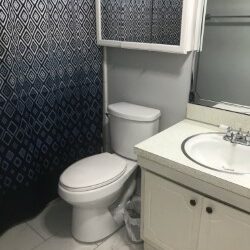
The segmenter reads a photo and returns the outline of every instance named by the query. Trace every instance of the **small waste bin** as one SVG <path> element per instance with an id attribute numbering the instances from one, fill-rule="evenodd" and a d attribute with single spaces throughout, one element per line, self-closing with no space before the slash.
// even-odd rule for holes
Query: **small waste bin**
<path id="1" fill-rule="evenodd" d="M 140 223 L 141 203 L 141 197 L 137 196 L 135 196 L 126 204 L 124 214 L 124 219 L 128 235 L 131 241 L 135 243 L 141 243 L 142 241 L 141 237 L 140 236 Z"/>

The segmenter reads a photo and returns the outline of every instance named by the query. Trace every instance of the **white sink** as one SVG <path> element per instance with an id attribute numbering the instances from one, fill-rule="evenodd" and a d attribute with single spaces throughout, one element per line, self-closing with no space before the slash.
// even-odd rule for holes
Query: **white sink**
<path id="1" fill-rule="evenodd" d="M 237 144 L 233 144 L 223 139 L 224 133 L 207 133 L 205 134 L 201 134 L 195 135 L 186 139 L 182 144 L 182 149 L 185 155 L 194 162 L 204 167 L 218 171 L 223 172 L 234 174 L 250 174 L 250 147 L 242 145 Z"/>

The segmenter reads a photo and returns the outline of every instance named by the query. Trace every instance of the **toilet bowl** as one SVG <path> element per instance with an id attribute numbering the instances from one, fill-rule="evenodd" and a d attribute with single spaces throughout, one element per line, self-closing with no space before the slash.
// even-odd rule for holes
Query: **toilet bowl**
<path id="1" fill-rule="evenodd" d="M 64 171 L 60 178 L 58 188 L 59 196 L 73 206 L 72 221 L 72 235 L 79 241 L 88 243 L 97 242 L 111 235 L 123 225 L 122 211 L 126 203 L 133 193 L 135 189 L 135 171 L 137 167 L 136 157 L 133 151 L 133 146 L 141 141 L 146 139 L 158 132 L 160 110 L 145 107 L 123 102 L 110 105 L 108 107 L 110 123 L 110 128 L 111 146 L 114 152 L 113 154 L 108 153 L 104 153 L 85 158 L 73 164 Z M 112 209 L 119 204 L 117 211 Z"/>
<path id="2" fill-rule="evenodd" d="M 73 206 L 72 219 L 72 234 L 77 240 L 88 243 L 91 242 L 96 242 L 109 236 L 122 226 L 122 222 L 114 219 L 109 209 L 111 205 L 121 196 L 127 186 L 132 187 L 131 183 L 136 180 L 133 175 L 132 175 L 137 166 L 136 162 L 125 159 L 115 154 L 105 153 L 86 158 L 76 163 L 66 170 L 69 172 L 64 172 L 60 179 L 58 191 L 61 198 Z M 109 176 L 104 176 L 105 173 L 99 170 L 110 168 L 117 170 L 113 172 L 109 171 Z M 95 169 L 97 174 L 93 175 L 93 168 L 89 167 L 91 164 L 95 164 Z M 83 179 L 79 178 L 79 175 L 77 167 L 82 168 L 81 172 Z M 128 190 L 132 195 L 135 185 L 133 185 L 133 189 Z M 68 185 L 71 181 L 75 185 Z M 92 173 L 87 172 L 90 169 Z M 98 174 L 99 171 L 100 177 Z"/>

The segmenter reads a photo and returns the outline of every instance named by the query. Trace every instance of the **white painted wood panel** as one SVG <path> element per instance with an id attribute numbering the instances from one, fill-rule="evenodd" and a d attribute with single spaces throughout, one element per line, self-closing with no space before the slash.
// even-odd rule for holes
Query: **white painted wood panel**
<path id="1" fill-rule="evenodd" d="M 149 240 L 155 243 L 155 244 L 159 249 L 170 250 L 195 250 L 197 246 L 200 219 L 202 208 L 202 197 L 199 195 L 153 174 L 146 172 L 145 175 L 144 206 L 143 210 L 144 218 L 144 230 L 143 234 L 144 240 Z M 190 200 L 196 200 L 196 205 L 194 206 L 190 205 Z"/>
<path id="2" fill-rule="evenodd" d="M 204 199 L 204 203 L 202 212 L 198 250 L 250 250 L 250 215 L 235 209 L 209 199 Z M 212 213 L 210 214 L 206 211 L 208 207 L 212 209 Z"/>

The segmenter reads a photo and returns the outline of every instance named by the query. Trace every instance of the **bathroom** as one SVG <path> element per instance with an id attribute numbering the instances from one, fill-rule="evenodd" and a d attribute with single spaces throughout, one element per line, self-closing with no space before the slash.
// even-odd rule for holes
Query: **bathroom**
<path id="1" fill-rule="evenodd" d="M 250 51 L 250 4 L 247 0 L 49 0 L 0 0 L 0 243 L 0 250 L 143 250 L 249 250 L 250 240 L 250 168 L 248 164 L 250 157 L 250 75 L 249 65 Z"/>

